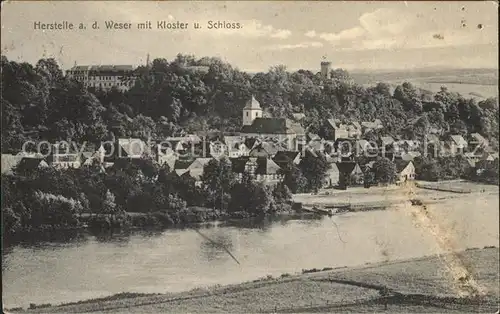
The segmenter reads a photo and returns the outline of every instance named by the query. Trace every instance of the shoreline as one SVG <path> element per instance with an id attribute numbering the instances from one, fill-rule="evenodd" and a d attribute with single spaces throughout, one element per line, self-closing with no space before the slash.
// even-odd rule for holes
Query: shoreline
<path id="1" fill-rule="evenodd" d="M 49 239 L 53 237 L 82 233 L 89 233 L 95 235 L 130 233 L 134 232 L 149 231 L 180 230 L 185 229 L 199 229 L 210 228 L 216 226 L 228 224 L 240 224 L 250 222 L 260 223 L 271 222 L 290 219 L 302 219 L 306 220 L 313 219 L 320 219 L 323 215 L 317 213 L 289 211 L 262 217 L 257 216 L 241 217 L 228 217 L 212 219 L 202 221 L 176 224 L 172 225 L 132 225 L 120 228 L 96 229 L 84 224 L 80 226 L 61 228 L 52 228 L 20 232 L 14 235 L 4 235 L 4 246 L 9 247 L 14 246 L 36 238 L 41 239 Z M 130 216 L 143 217 L 154 217 L 155 213 L 143 213 L 129 212 Z"/>
<path id="2" fill-rule="evenodd" d="M 350 306 L 354 310 L 382 310 L 384 306 L 402 306 L 409 311 L 432 310 L 437 306 L 430 301 L 444 304 L 456 310 L 462 308 L 466 311 L 471 307 L 483 307 L 490 310 L 496 307 L 499 294 L 498 280 L 498 247 L 489 246 L 482 248 L 469 248 L 464 251 L 374 263 L 367 263 L 360 266 L 313 269 L 294 274 L 283 274 L 278 277 L 268 277 L 240 283 L 221 286 L 201 287 L 184 292 L 156 294 L 122 293 L 110 296 L 55 305 L 32 305 L 32 309 L 7 309 L 7 311 L 18 313 L 45 313 L 124 312 L 147 312 L 176 308 L 176 312 L 197 312 L 201 310 L 212 312 L 232 312 L 236 309 L 255 312 L 256 308 L 248 304 L 247 298 L 251 298 L 251 294 L 258 294 L 265 290 L 270 290 L 274 296 L 266 299 L 260 307 L 260 311 L 278 311 L 283 312 L 304 307 L 312 311 L 314 307 L 320 307 L 328 311 L 346 311 Z M 470 274 L 480 285 L 487 288 L 486 293 L 481 296 L 460 296 L 453 292 L 454 281 L 436 276 L 436 269 L 447 265 L 443 265 L 443 260 L 450 256 L 458 257 L 465 263 L 475 262 Z M 300 289 L 305 289 L 315 301 L 303 302 L 286 307 L 278 298 L 294 300 L 295 298 L 304 299 L 304 292 Z M 327 294 L 332 299 L 316 298 L 314 294 L 326 294 L 325 288 L 333 285 L 338 291 L 332 295 Z M 219 301 L 227 299 L 229 308 L 219 307 Z M 406 281 L 413 271 L 416 281 L 411 282 Z M 361 294 L 354 298 L 349 294 Z M 274 305 L 265 303 L 281 304 Z"/>
<path id="3" fill-rule="evenodd" d="M 473 196 L 489 197 L 500 194 L 498 186 L 460 180 L 454 181 L 428 182 L 415 182 L 416 185 L 404 186 L 373 187 L 368 189 L 360 187 L 354 187 L 347 190 L 324 190 L 317 194 L 293 194 L 292 203 L 300 203 L 302 208 L 316 206 L 327 208 L 348 208 L 348 210 L 342 210 L 333 214 L 335 216 L 350 213 L 385 210 L 391 207 L 412 203 L 416 201 L 426 204 L 433 204 Z M 99 234 L 155 230 L 161 230 L 208 227 L 220 224 L 236 224 L 250 221 L 261 222 L 285 219 L 316 219 L 328 215 L 324 213 L 311 212 L 301 209 L 292 209 L 288 211 L 262 217 L 256 216 L 247 216 L 243 217 L 241 213 L 236 213 L 221 215 L 219 211 L 207 208 L 193 207 L 190 213 L 195 215 L 199 212 L 201 216 L 196 216 L 176 224 L 165 224 L 160 221 L 155 221 L 151 224 L 137 221 L 142 218 L 157 219 L 164 214 L 160 212 L 143 213 L 137 212 L 125 212 L 131 224 L 120 228 L 112 228 L 96 229 L 91 227 L 88 223 L 91 216 L 85 217 L 80 226 L 60 228 L 55 227 L 45 229 L 21 232 L 15 235 L 4 235 L 4 245 L 9 246 L 18 244 L 35 237 L 41 236 L 49 238 L 54 235 L 75 232 L 89 232 Z M 439 185 L 462 182 L 476 187 L 476 191 L 470 189 L 466 192 L 459 192 L 442 189 Z"/>

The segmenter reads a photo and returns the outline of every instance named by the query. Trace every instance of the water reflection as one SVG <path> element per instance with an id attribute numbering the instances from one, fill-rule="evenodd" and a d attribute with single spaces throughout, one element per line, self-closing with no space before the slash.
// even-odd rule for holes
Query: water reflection
<path id="1" fill-rule="evenodd" d="M 209 261 L 219 259 L 228 255 L 226 249 L 231 252 L 233 249 L 233 245 L 232 236 L 223 229 L 217 228 L 212 230 L 214 231 L 209 233 L 205 231 L 201 231 L 206 238 L 202 237 L 201 236 L 202 240 L 200 244 L 201 254 Z"/>
<path id="2" fill-rule="evenodd" d="M 94 235 L 96 241 L 99 242 L 107 243 L 109 242 L 115 244 L 119 246 L 126 246 L 130 239 L 132 232 L 128 231 L 118 231 L 120 232 L 109 230 L 104 231 L 93 232 L 90 234 Z"/>
<path id="3" fill-rule="evenodd" d="M 282 226 L 286 226 L 290 221 L 319 221 L 324 217 L 316 215 L 307 215 L 296 214 L 292 215 L 288 215 L 267 217 L 257 218 L 252 218 L 237 220 L 230 220 L 222 223 L 221 225 L 225 227 L 233 227 L 241 229 L 258 229 L 262 231 L 268 231 L 274 226 L 278 224 Z"/>
<path id="4" fill-rule="evenodd" d="M 56 231 L 44 232 L 38 232 L 26 233 L 21 235 L 3 239 L 3 248 L 2 252 L 9 251 L 9 249 L 15 246 L 20 247 L 26 248 L 43 247 L 48 244 L 60 244 L 67 245 L 67 244 L 83 242 L 87 241 L 87 237 L 84 231 L 80 230 L 68 230 L 60 231 L 54 230 Z"/>

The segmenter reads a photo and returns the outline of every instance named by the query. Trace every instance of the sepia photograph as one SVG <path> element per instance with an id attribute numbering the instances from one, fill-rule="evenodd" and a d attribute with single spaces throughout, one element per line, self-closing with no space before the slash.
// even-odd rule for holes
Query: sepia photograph
<path id="1" fill-rule="evenodd" d="M 497 1 L 5 1 L 1 3 L 1 173 L 2 313 L 498 313 L 500 307 L 498 9 Z"/>

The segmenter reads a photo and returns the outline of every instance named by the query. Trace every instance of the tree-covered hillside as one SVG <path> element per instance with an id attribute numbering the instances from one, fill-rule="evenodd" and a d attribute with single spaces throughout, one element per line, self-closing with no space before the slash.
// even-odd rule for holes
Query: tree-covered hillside
<path id="1" fill-rule="evenodd" d="M 479 132 L 489 139 L 493 146 L 498 146 L 498 122 L 499 116 L 497 99 L 489 99 L 479 102 L 448 91 L 444 88 L 436 94 L 422 91 L 407 83 L 400 85 L 391 93 L 389 86 L 382 82 L 373 87 L 366 88 L 354 82 L 346 71 L 339 69 L 332 71 L 332 80 L 323 83 L 317 74 L 303 70 L 291 73 L 283 66 L 275 66 L 265 73 L 248 74 L 219 59 L 206 57 L 198 59 L 192 56 L 178 55 L 175 60 L 155 59 L 149 67 L 138 67 L 136 84 L 127 92 L 112 91 L 86 90 L 81 83 L 66 78 L 54 59 L 42 59 L 35 65 L 10 61 L 2 55 L 2 152 L 18 151 L 25 140 L 68 140 L 93 142 L 126 136 L 159 138 L 184 131 L 189 132 L 213 129 L 224 131 L 237 131 L 241 125 L 241 110 L 253 93 L 266 111 L 275 116 L 289 116 L 293 113 L 303 111 L 306 115 L 305 123 L 310 132 L 320 132 L 322 122 L 328 118 L 370 121 L 379 118 L 386 126 L 383 133 L 408 139 L 419 138 L 432 127 L 442 129 L 445 133 L 465 134 L 469 132 Z M 194 71 L 191 66 L 205 66 L 209 71 Z"/>

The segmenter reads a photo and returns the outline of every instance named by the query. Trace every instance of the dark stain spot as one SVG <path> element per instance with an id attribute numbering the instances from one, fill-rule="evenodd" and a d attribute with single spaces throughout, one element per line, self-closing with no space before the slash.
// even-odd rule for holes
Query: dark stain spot
<path id="1" fill-rule="evenodd" d="M 484 28 L 483 24 L 478 24 L 477 27 L 479 29 L 483 29 Z"/>
<path id="2" fill-rule="evenodd" d="M 467 25 L 465 20 L 463 18 L 461 21 L 461 25 L 462 27 L 466 27 Z"/>
<path id="3" fill-rule="evenodd" d="M 466 10 L 464 6 L 462 6 L 461 9 L 463 11 L 465 11 Z"/>
<path id="4" fill-rule="evenodd" d="M 433 37 L 435 39 L 443 40 L 444 38 L 445 37 L 441 34 L 434 34 Z"/>

